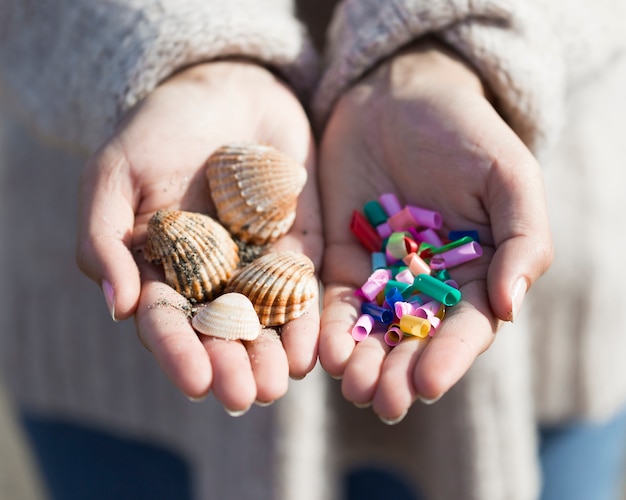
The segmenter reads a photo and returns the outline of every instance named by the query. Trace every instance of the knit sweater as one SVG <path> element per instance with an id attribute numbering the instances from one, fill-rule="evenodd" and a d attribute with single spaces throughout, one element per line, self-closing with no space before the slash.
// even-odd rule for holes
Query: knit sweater
<path id="1" fill-rule="evenodd" d="M 337 497 L 337 477 L 356 463 L 376 461 L 397 469 L 434 499 L 535 499 L 539 486 L 535 435 L 537 422 L 557 423 L 576 418 L 606 419 L 626 402 L 624 293 L 618 280 L 605 279 L 626 271 L 620 252 L 623 237 L 614 231 L 626 202 L 620 190 L 625 176 L 619 162 L 626 152 L 617 124 L 625 112 L 626 65 L 622 57 L 626 41 L 620 30 L 626 15 L 624 2 L 566 0 L 432 0 L 345 0 L 335 11 L 312 108 L 320 129 L 339 95 L 366 71 L 410 41 L 430 32 L 467 57 L 497 97 L 499 111 L 543 162 L 556 249 L 555 265 L 532 289 L 517 322 L 504 328 L 490 349 L 446 396 L 433 406 L 415 405 L 401 425 L 385 427 L 371 413 L 342 402 L 337 385 L 319 371 L 291 385 L 288 395 L 270 408 L 256 408 L 240 419 L 229 418 L 212 397 L 200 404 L 190 403 L 172 387 L 133 334 L 133 323 L 110 324 L 99 290 L 78 273 L 73 262 L 75 184 L 84 157 L 40 144 L 30 133 L 30 124 L 49 138 L 90 152 L 108 136 L 121 116 L 164 79 L 184 66 L 225 56 L 244 55 L 281 72 L 307 104 L 317 71 L 314 52 L 288 1 L 219 0 L 39 1 L 0 0 L 0 96 L 3 108 L 13 110 L 26 124 L 7 117 L 0 131 L 1 213 L 1 257 L 0 354 L 3 375 L 15 400 L 30 410 L 105 426 L 122 433 L 162 441 L 188 456 L 194 465 L 198 498 L 316 500 Z M 610 319 L 600 316 L 610 306 Z"/>

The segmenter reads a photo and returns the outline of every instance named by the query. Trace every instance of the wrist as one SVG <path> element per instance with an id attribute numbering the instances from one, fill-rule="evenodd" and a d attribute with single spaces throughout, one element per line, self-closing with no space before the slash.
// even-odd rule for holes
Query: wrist
<path id="1" fill-rule="evenodd" d="M 385 61 L 373 72 L 373 78 L 384 81 L 387 86 L 391 88 L 396 97 L 402 97 L 405 92 L 414 96 L 416 90 L 427 90 L 435 86 L 439 89 L 443 86 L 487 96 L 487 90 L 477 71 L 458 53 L 443 43 L 431 37 L 424 37 L 401 49 Z"/>
<path id="2" fill-rule="evenodd" d="M 211 85 L 217 82 L 221 85 L 225 83 L 231 83 L 251 81 L 262 81 L 269 82 L 277 80 L 276 75 L 268 68 L 259 63 L 249 59 L 232 57 L 234 58 L 221 59 L 197 63 L 182 69 L 163 82 L 162 86 L 174 82 L 178 83 L 183 82 L 202 85 Z"/>

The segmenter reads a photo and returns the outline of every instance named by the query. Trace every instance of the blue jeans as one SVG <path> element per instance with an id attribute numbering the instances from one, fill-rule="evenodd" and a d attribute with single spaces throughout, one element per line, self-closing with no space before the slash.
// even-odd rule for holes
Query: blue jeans
<path id="1" fill-rule="evenodd" d="M 540 433 L 541 440 L 540 455 L 544 481 L 541 500 L 621 500 L 625 498 L 626 472 L 626 409 L 613 419 L 603 424 L 594 425 L 586 424 L 572 424 L 567 426 L 542 429 Z"/>
<path id="2" fill-rule="evenodd" d="M 27 435 L 31 442 L 44 484 L 52 500 L 192 500 L 190 469 L 183 458 L 168 450 L 143 442 L 126 439 L 93 429 L 65 422 L 25 415 L 22 420 Z"/>
<path id="3" fill-rule="evenodd" d="M 127 500 L 191 500 L 191 469 L 183 458 L 167 450 L 146 443 L 124 439 L 97 430 L 25 415 L 23 421 L 40 466 L 44 480 L 53 500 Z M 540 457 L 544 481 L 541 500 L 623 500 L 623 487 L 626 481 L 626 409 L 612 420 L 601 425 L 577 424 L 540 430 Z M 344 497 L 348 500 L 425 500 L 421 494 L 412 490 L 401 477 L 381 468 L 371 467 L 352 471 L 345 476 Z"/>

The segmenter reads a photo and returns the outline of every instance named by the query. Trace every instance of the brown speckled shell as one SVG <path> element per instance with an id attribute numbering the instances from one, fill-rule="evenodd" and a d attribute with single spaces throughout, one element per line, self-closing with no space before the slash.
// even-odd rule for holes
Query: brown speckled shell
<path id="1" fill-rule="evenodd" d="M 235 143 L 223 146 L 215 151 L 208 159 L 206 173 L 212 198 L 216 206 L 218 218 L 231 233 L 244 242 L 262 245 L 273 242 L 286 233 L 294 222 L 298 196 L 306 183 L 307 173 L 303 166 L 285 154 L 270 146 L 257 144 Z"/>
<path id="2" fill-rule="evenodd" d="M 148 239 L 144 249 L 145 258 L 150 262 L 163 264 L 166 283 L 190 300 L 200 302 L 210 300 L 221 293 L 239 264 L 238 247 L 225 228 L 209 216 L 197 213 L 172 210 L 158 210 L 148 222 Z"/>
<path id="3" fill-rule="evenodd" d="M 243 340 L 252 341 L 258 337 L 262 329 L 256 312 L 251 302 L 246 296 L 236 293 L 226 293 L 204 306 L 200 307 L 192 319 L 192 325 L 196 331 L 203 334 L 229 340 Z"/>
<path id="4" fill-rule="evenodd" d="M 293 319 L 300 317 L 317 298 L 318 286 L 314 273 L 314 265 L 310 259 L 304 255 L 293 252 L 278 252 L 264 255 L 255 260 L 236 274 L 228 284 L 226 288 L 226 292 L 237 292 L 246 295 L 252 302 L 262 325 L 267 326 L 275 326 L 282 325 Z"/>

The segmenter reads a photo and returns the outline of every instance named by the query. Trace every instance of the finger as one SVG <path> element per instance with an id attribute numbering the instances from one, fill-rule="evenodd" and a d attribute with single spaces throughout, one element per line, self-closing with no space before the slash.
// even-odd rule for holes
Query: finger
<path id="1" fill-rule="evenodd" d="M 491 215 L 492 230 L 496 250 L 488 271 L 489 295 L 493 311 L 498 318 L 507 321 L 512 321 L 518 313 L 527 290 L 551 265 L 553 252 L 541 168 L 521 143 L 506 156 L 502 156 L 495 165 L 488 184 L 487 208 Z"/>
<path id="2" fill-rule="evenodd" d="M 317 361 L 318 353 L 320 326 L 319 303 L 316 299 L 308 308 L 306 312 L 300 317 L 287 323 L 282 329 L 281 336 L 283 345 L 288 359 L 290 376 L 295 379 L 300 379 L 306 376 L 314 367 Z"/>
<path id="3" fill-rule="evenodd" d="M 279 336 L 274 329 L 264 328 L 257 339 L 246 344 L 254 377 L 256 381 L 256 402 L 260 404 L 267 404 L 281 397 L 286 393 L 288 388 L 289 368 L 287 357 Z"/>
<path id="4" fill-rule="evenodd" d="M 385 357 L 389 351 L 389 346 L 383 341 L 383 335 L 379 333 L 371 334 L 364 340 L 357 343 L 343 373 L 342 386 L 342 392 L 345 398 L 360 407 L 368 406 L 372 401 L 380 378 L 381 371 Z"/>
<path id="5" fill-rule="evenodd" d="M 102 287 L 109 310 L 114 320 L 125 319 L 131 316 L 137 307 L 140 291 L 140 275 L 130 250 L 133 235 L 134 213 L 131 182 L 127 164 L 123 155 L 113 147 L 96 155 L 85 168 L 81 176 L 79 196 L 79 216 L 76 261 L 81 271 Z"/>
<path id="6" fill-rule="evenodd" d="M 257 395 L 256 384 L 249 357 L 245 347 L 241 342 L 206 336 L 202 336 L 201 340 L 209 356 L 213 372 L 213 393 L 217 399 L 221 401 L 227 411 L 234 415 L 241 414 L 248 410 L 255 400 Z"/>
<path id="7" fill-rule="evenodd" d="M 449 308 L 438 330 L 420 356 L 413 372 L 414 386 L 420 398 L 427 400 L 436 400 L 446 392 L 465 374 L 477 357 L 489 347 L 494 340 L 499 323 L 493 316 L 489 304 L 484 281 L 473 281 L 462 287 L 463 299 L 456 306 Z"/>
<path id="8" fill-rule="evenodd" d="M 189 321 L 189 304 L 185 299 L 168 286 L 158 280 L 145 280 L 136 317 L 137 332 L 142 343 L 153 355 L 166 375 L 183 393 L 192 398 L 200 398 L 207 394 L 212 384 L 213 374 L 208 355 Z"/>
<path id="9" fill-rule="evenodd" d="M 354 288 L 346 286 L 329 284 L 325 290 L 323 301 L 323 309 L 321 321 L 319 356 L 321 365 L 330 375 L 336 378 L 342 378 L 349 359 L 355 347 L 355 341 L 351 334 L 352 328 L 358 317 L 358 311 L 360 307 L 360 301 L 354 294 Z"/>
<path id="10" fill-rule="evenodd" d="M 402 342 L 392 349 L 390 353 L 385 359 L 376 391 L 373 401 L 373 410 L 385 423 L 397 423 L 405 416 L 409 408 L 418 396 L 413 381 L 413 373 L 419 358 L 430 340 L 406 336 Z"/>

